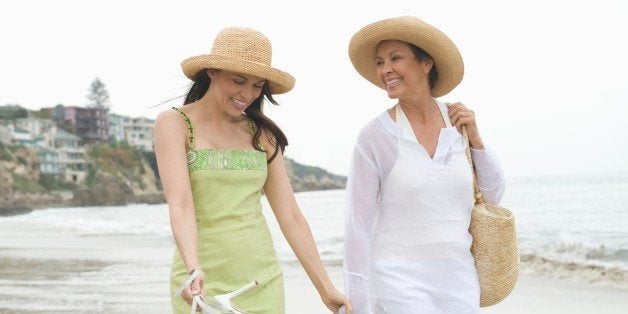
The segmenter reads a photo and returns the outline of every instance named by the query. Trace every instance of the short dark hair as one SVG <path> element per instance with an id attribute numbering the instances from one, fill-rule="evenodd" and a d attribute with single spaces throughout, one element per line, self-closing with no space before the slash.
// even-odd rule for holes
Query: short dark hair
<path id="1" fill-rule="evenodd" d="M 410 48 L 414 54 L 415 58 L 422 61 L 431 60 L 433 65 L 428 75 L 428 81 L 430 88 L 433 88 L 438 79 L 438 72 L 436 68 L 436 66 L 432 57 L 426 52 L 422 49 L 415 45 L 410 43 L 407 43 Z"/>

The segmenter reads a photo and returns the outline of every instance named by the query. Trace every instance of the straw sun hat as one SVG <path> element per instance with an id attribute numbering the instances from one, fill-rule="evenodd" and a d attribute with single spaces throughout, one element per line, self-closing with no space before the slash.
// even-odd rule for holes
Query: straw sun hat
<path id="1" fill-rule="evenodd" d="M 435 66 L 438 71 L 439 77 L 431 91 L 433 97 L 439 97 L 445 95 L 455 88 L 462 80 L 464 72 L 464 64 L 460 53 L 455 45 L 443 32 L 415 17 L 409 16 L 400 17 L 382 20 L 368 25 L 359 30 L 352 38 L 349 45 L 349 56 L 354 67 L 363 77 L 380 88 L 384 88 L 383 84 L 378 78 L 376 72 L 375 56 L 378 44 L 384 40 L 398 40 L 411 43 L 427 52 L 433 58 Z"/>
<path id="2" fill-rule="evenodd" d="M 216 36 L 210 54 L 191 57 L 180 63 L 185 76 L 193 80 L 199 71 L 209 68 L 218 69 L 257 76 L 267 80 L 271 94 L 281 94 L 290 91 L 293 87 L 295 83 L 295 78 L 289 74 L 271 66 L 272 52 L 271 44 L 268 38 L 258 31 L 249 28 L 235 27 L 224 29 Z"/>

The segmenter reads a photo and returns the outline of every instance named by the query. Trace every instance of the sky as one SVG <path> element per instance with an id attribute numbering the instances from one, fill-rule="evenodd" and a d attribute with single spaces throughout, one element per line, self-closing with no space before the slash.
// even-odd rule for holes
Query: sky
<path id="1" fill-rule="evenodd" d="M 182 98 L 159 106 L 164 101 L 185 94 L 191 83 L 181 72 L 180 62 L 187 57 L 209 53 L 216 33 L 227 26 L 245 26 L 259 30 L 271 39 L 273 47 L 273 66 L 296 76 L 296 86 L 291 92 L 276 97 L 281 106 L 268 106 L 266 112 L 286 133 L 290 143 L 285 154 L 301 163 L 322 167 L 337 174 L 346 174 L 357 135 L 362 127 L 396 102 L 356 73 L 350 62 L 347 51 L 350 37 L 362 27 L 378 20 L 405 15 L 416 16 L 446 33 L 459 48 L 465 62 L 465 75 L 461 85 L 440 100 L 451 102 L 459 101 L 474 110 L 483 140 L 500 156 L 506 177 L 628 171 L 628 40 L 628 5 L 618 1 L 304 1 L 23 1 L 0 2 L 0 105 L 18 104 L 31 110 L 60 104 L 84 106 L 90 83 L 97 77 L 103 81 L 110 95 L 111 111 L 118 114 L 155 118 L 159 112 L 181 104 Z"/>

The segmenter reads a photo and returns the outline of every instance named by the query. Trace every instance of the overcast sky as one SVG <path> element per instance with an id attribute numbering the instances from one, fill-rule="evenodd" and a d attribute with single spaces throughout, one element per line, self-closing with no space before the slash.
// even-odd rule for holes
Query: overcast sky
<path id="1" fill-rule="evenodd" d="M 356 73 L 349 60 L 347 50 L 350 37 L 362 27 L 377 20 L 404 15 L 414 15 L 437 27 L 450 36 L 460 49 L 465 63 L 465 76 L 461 84 L 442 101 L 460 101 L 475 110 L 480 129 L 487 143 L 499 153 L 507 176 L 518 176 L 628 170 L 628 35 L 628 5 L 617 1 L 271 1 L 150 1 L 3 1 L 0 5 L 0 104 L 18 104 L 31 109 L 61 104 L 84 106 L 87 102 L 88 86 L 98 76 L 109 90 L 113 113 L 154 118 L 161 111 L 182 101 L 151 108 L 162 101 L 184 94 L 190 83 L 180 71 L 180 62 L 187 57 L 209 52 L 215 35 L 226 26 L 245 26 L 255 28 L 269 37 L 273 45 L 273 64 L 297 77 L 296 86 L 290 93 L 277 97 L 282 106 L 267 109 L 268 114 L 285 130 L 290 142 L 286 155 L 302 163 L 319 166 L 340 174 L 346 174 L 356 136 L 362 127 L 395 102 Z"/>

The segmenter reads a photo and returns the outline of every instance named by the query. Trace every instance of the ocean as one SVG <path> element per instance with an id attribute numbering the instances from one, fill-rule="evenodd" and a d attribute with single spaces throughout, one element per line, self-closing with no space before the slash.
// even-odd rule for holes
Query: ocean
<path id="1" fill-rule="evenodd" d="M 513 211 L 516 219 L 522 263 L 521 270 L 525 273 L 619 287 L 628 288 L 628 171 L 623 173 L 513 178 L 507 180 L 506 193 L 501 205 Z M 22 285 L 17 271 L 11 271 L 12 263 L 25 263 L 31 260 L 50 260 L 63 261 L 54 266 L 71 268 L 79 260 L 90 260 L 92 264 L 80 264 L 84 268 L 94 267 L 94 271 L 64 281 L 72 285 L 85 284 L 88 292 L 101 294 L 108 284 L 128 286 L 132 290 L 138 274 L 167 274 L 174 245 L 170 229 L 167 206 L 163 204 L 153 205 L 135 204 L 124 206 L 45 209 L 18 216 L 0 217 L 0 256 L 4 261 L 0 266 L 0 309 L 5 305 L 15 306 L 17 301 L 9 297 L 20 293 L 14 291 L 16 286 L 37 291 L 31 283 Z M 344 189 L 296 193 L 297 202 L 308 220 L 324 263 L 329 267 L 342 267 L 344 228 Z M 268 204 L 263 197 L 263 210 L 275 242 L 276 251 L 285 269 L 301 267 L 284 239 Z M 149 279 L 144 284 L 163 285 L 168 279 L 147 275 Z M 54 276 L 55 267 L 45 273 L 41 289 Z M 86 284 L 94 280 L 101 282 L 95 286 Z M 147 294 L 143 297 L 150 301 L 152 297 Z M 140 264 L 142 269 L 132 269 Z M 118 290 L 110 293 L 125 293 Z"/>

